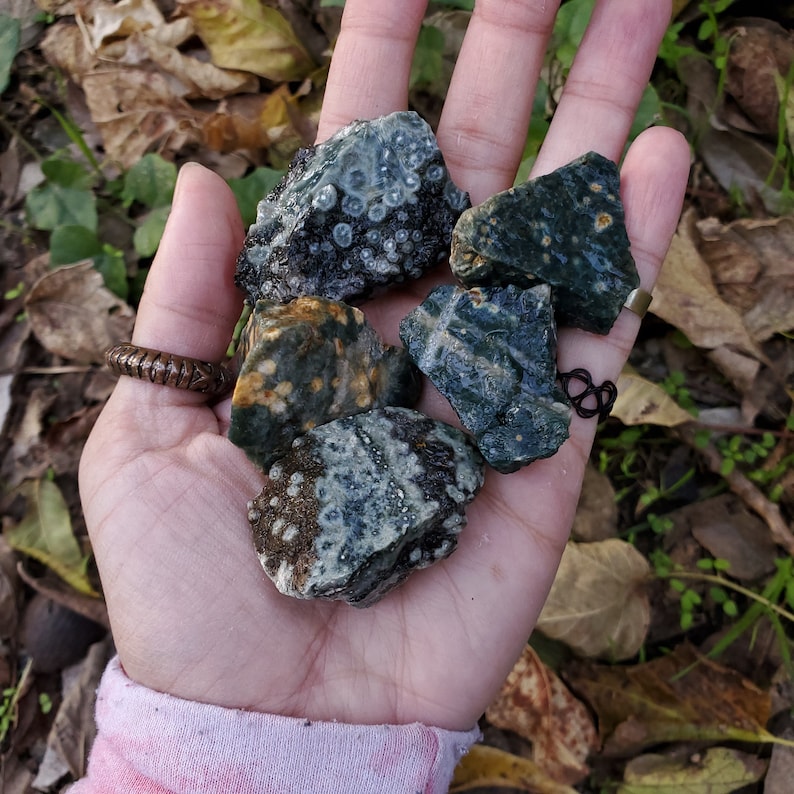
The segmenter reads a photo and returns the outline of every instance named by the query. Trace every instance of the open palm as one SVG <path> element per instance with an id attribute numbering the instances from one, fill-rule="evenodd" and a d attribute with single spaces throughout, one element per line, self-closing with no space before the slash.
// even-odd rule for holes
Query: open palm
<path id="1" fill-rule="evenodd" d="M 414 576 L 372 608 L 360 610 L 341 603 L 296 601 L 280 595 L 261 570 L 251 540 L 245 505 L 262 487 L 262 476 L 226 438 L 230 401 L 210 407 L 201 395 L 122 378 L 88 441 L 81 466 L 81 493 L 120 658 L 128 675 L 146 686 L 192 700 L 287 715 L 361 723 L 424 723 L 455 730 L 469 730 L 489 702 L 526 641 L 552 581 L 572 520 L 596 422 L 573 416 L 570 438 L 555 456 L 510 475 L 487 473 L 485 487 L 470 507 L 458 550 L 447 560 Z M 558 2 L 478 0 L 438 127 L 439 142 L 454 180 L 478 202 L 511 184 L 521 156 L 536 83 Z M 193 165 L 182 170 L 168 226 L 141 300 L 134 343 L 210 361 L 221 360 L 241 308 L 241 296 L 233 286 L 234 263 L 244 235 L 233 197 L 220 177 Z M 659 0 L 599 0 L 533 174 L 546 173 L 591 149 L 618 160 L 669 15 L 670 3 Z M 318 137 L 323 139 L 347 122 L 405 108 L 411 58 L 426 0 L 348 0 L 329 78 Z M 627 224 L 643 287 L 651 289 L 677 220 L 689 162 L 687 146 L 674 131 L 648 130 L 633 143 L 621 168 Z M 560 335 L 558 360 L 561 371 L 584 365 L 598 382 L 616 378 L 634 341 L 640 319 L 624 310 L 608 338 L 565 329 Z M 363 307 L 387 341 L 396 342 L 398 320 L 426 294 L 426 282 Z M 453 420 L 450 407 L 429 387 L 420 409 L 438 418 Z"/>

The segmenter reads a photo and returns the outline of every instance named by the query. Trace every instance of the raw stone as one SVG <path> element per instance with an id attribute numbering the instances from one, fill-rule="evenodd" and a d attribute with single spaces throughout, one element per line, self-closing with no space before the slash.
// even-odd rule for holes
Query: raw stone
<path id="1" fill-rule="evenodd" d="M 572 325 L 600 334 L 608 333 L 631 290 L 639 286 L 639 278 L 630 250 L 620 192 L 619 173 L 616 164 L 593 151 L 562 168 L 498 194 L 463 213 L 453 232 L 450 265 L 454 275 L 466 286 L 515 284 L 529 287 L 541 281 L 552 285 L 554 302 L 560 323 Z"/>
<path id="2" fill-rule="evenodd" d="M 317 295 L 353 303 L 390 284 L 419 277 L 447 255 L 453 227 L 461 212 L 470 205 L 468 195 L 453 185 L 430 126 L 414 112 L 398 112 L 370 121 L 355 121 L 318 146 L 299 150 L 281 184 L 259 203 L 256 222 L 250 227 L 243 249 L 238 258 L 236 282 L 252 304 L 261 298 L 284 302 L 303 295 Z"/>
<path id="3" fill-rule="evenodd" d="M 385 408 L 329 422 L 296 439 L 288 455 L 271 467 L 268 482 L 258 497 L 249 504 L 249 518 L 262 565 L 281 593 L 295 597 L 343 600 L 359 607 L 372 605 L 413 571 L 447 557 L 456 547 L 457 537 L 466 522 L 465 508 L 483 484 L 483 460 L 463 432 L 406 408 Z"/>
<path id="4" fill-rule="evenodd" d="M 550 299 L 550 287 L 544 284 L 527 290 L 514 286 L 465 289 L 450 285 L 436 287 L 422 304 L 403 320 L 400 327 L 400 336 L 414 362 L 450 402 L 465 428 L 473 434 L 480 452 L 491 466 L 502 473 L 509 473 L 537 459 L 552 456 L 567 437 L 571 414 L 570 402 L 556 384 L 556 329 Z"/>
<path id="5" fill-rule="evenodd" d="M 284 305 L 266 301 L 258 301 L 242 334 L 239 351 L 243 361 L 232 398 L 230 440 L 245 450 L 250 459 L 265 470 L 288 451 L 294 438 L 316 426 L 340 417 L 388 405 L 409 406 L 414 404 L 420 393 L 420 377 L 404 349 L 383 344 L 362 312 L 343 303 L 317 297 L 303 297 Z"/>

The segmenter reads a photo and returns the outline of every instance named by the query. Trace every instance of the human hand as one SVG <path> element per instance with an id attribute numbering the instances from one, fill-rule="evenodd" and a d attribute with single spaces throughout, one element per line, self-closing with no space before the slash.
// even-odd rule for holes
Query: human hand
<path id="1" fill-rule="evenodd" d="M 210 406 L 202 395 L 122 378 L 96 425 L 83 454 L 80 480 L 85 514 L 108 605 L 115 642 L 126 674 L 144 685 L 188 699 L 279 714 L 354 723 L 422 723 L 462 731 L 472 727 L 498 689 L 530 633 L 551 584 L 570 529 L 597 420 L 572 416 L 571 437 L 555 455 L 508 476 L 489 471 L 484 488 L 467 510 L 469 521 L 451 558 L 416 574 L 376 605 L 363 611 L 338 602 L 297 601 L 280 595 L 261 570 L 252 543 L 245 505 L 262 488 L 262 476 L 227 439 L 230 401 Z M 476 203 L 511 185 L 523 150 L 536 80 L 559 2 L 479 0 L 463 44 L 437 134 L 453 179 Z M 234 200 L 223 180 L 206 170 L 193 165 L 182 169 L 170 219 L 141 301 L 133 342 L 213 362 L 222 358 L 243 301 L 233 285 L 233 271 L 244 235 Z M 532 176 L 546 173 L 592 149 L 618 160 L 670 14 L 670 3 L 659 0 L 599 0 Z M 348 0 L 329 78 L 319 131 L 321 141 L 352 119 L 376 117 L 406 107 L 411 56 L 427 0 Z M 644 132 L 629 149 L 622 170 L 622 192 L 632 250 L 645 290 L 651 290 L 678 218 L 689 164 L 688 146 L 675 131 L 659 128 Z M 564 328 L 559 334 L 559 370 L 587 367 L 597 383 L 618 377 L 639 328 L 640 318 L 624 310 L 606 338 Z M 387 341 L 396 343 L 398 322 L 430 289 L 425 279 L 362 307 Z M 428 386 L 419 410 L 448 421 L 455 421 L 449 405 Z"/>

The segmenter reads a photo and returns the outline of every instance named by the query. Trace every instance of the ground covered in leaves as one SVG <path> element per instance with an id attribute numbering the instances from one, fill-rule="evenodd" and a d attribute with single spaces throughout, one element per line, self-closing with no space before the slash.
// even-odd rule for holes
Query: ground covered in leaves
<path id="1" fill-rule="evenodd" d="M 620 397 L 611 418 L 600 428 L 573 535 L 537 631 L 482 723 L 486 741 L 461 762 L 452 791 L 597 792 L 791 792 L 794 778 L 794 532 L 794 344 L 794 4 L 788 1 L 694 0 L 679 3 L 633 131 L 663 122 L 683 129 L 692 145 L 693 164 L 686 206 L 636 349 L 619 382 Z M 226 0 L 0 0 L 0 262 L 0 403 L 3 536 L 0 545 L 0 785 L 3 792 L 60 791 L 83 771 L 93 731 L 92 694 L 113 645 L 76 493 L 76 471 L 82 445 L 115 381 L 101 366 L 103 349 L 130 334 L 138 297 L 169 210 L 177 166 L 188 159 L 203 162 L 229 179 L 248 222 L 262 193 L 275 183 L 297 147 L 311 143 L 341 10 L 339 2 Z M 411 103 L 433 124 L 473 3 L 448 0 L 430 4 L 412 71 Z M 551 44 L 520 175 L 527 174 L 554 108 L 593 2 L 565 1 Z"/>

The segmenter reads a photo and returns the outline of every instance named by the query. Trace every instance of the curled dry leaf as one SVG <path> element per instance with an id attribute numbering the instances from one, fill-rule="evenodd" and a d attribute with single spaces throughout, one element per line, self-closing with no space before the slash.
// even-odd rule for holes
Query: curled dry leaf
<path id="1" fill-rule="evenodd" d="M 618 510 L 615 491 L 607 475 L 600 472 L 596 466 L 587 464 L 581 492 L 571 532 L 572 539 L 582 542 L 600 541 L 617 536 Z"/>
<path id="2" fill-rule="evenodd" d="M 722 299 L 713 281 L 710 269 L 698 250 L 697 235 L 694 225 L 694 214 L 690 211 L 683 216 L 672 242 L 655 288 L 651 311 L 682 332 L 694 344 L 709 351 L 709 356 L 725 375 L 745 394 L 751 387 L 764 356 L 745 326 L 741 314 Z"/>
<path id="3" fill-rule="evenodd" d="M 44 348 L 69 360 L 86 363 L 103 363 L 105 349 L 121 340 L 130 338 L 134 319 L 133 310 L 104 286 L 102 276 L 93 267 L 91 261 L 56 269 L 39 279 L 28 293 L 25 304 L 33 332 Z"/>
<path id="4" fill-rule="evenodd" d="M 696 226 L 700 239 L 699 251 L 708 265 L 721 296 L 742 315 L 745 327 L 756 342 L 762 342 L 777 333 L 784 333 L 794 329 L 794 215 L 764 220 L 741 219 L 729 224 L 723 224 L 713 218 L 701 220 Z"/>
<path id="5" fill-rule="evenodd" d="M 532 743 L 532 760 L 553 779 L 560 783 L 574 784 L 585 778 L 590 771 L 586 763 L 587 756 L 598 747 L 597 733 L 586 707 L 577 700 L 553 670 L 545 666 L 531 647 L 527 645 L 508 676 L 499 695 L 486 711 L 486 717 L 491 724 L 501 729 L 513 731 Z"/>
<path id="6" fill-rule="evenodd" d="M 552 587 L 536 627 L 546 635 L 563 642 L 581 655 L 619 660 L 635 655 L 644 641 L 650 622 L 650 608 L 645 586 L 650 570 L 649 562 L 630 544 L 618 539 L 609 539 L 604 541 L 584 544 L 568 543 Z"/>
<path id="7" fill-rule="evenodd" d="M 576 790 L 568 785 L 559 783 L 552 779 L 532 761 L 490 746 L 476 745 L 460 761 L 455 771 L 449 794 L 454 794 L 474 790 L 478 791 L 486 787 L 502 788 L 535 794 L 576 794 Z"/>
<path id="8" fill-rule="evenodd" d="M 632 759 L 627 765 L 624 772 L 624 783 L 617 789 L 617 794 L 679 794 L 682 790 L 694 794 L 728 794 L 763 778 L 767 765 L 766 760 L 735 749 L 723 747 L 713 747 L 702 753 L 697 753 L 686 759 L 679 759 L 659 754 L 648 754 Z"/>
<path id="9" fill-rule="evenodd" d="M 650 424 L 665 427 L 673 427 L 691 421 L 693 417 L 676 403 L 659 385 L 641 376 L 627 365 L 621 373 L 617 383 L 618 396 L 610 415 L 617 418 L 625 425 Z"/>
<path id="10" fill-rule="evenodd" d="M 770 715 L 770 699 L 768 694 L 737 673 L 697 654 L 691 646 L 684 644 L 667 655 L 646 663 L 629 666 L 602 665 L 584 661 L 574 663 L 567 672 L 568 683 L 591 705 L 597 715 L 605 756 L 627 757 L 656 744 L 681 741 L 726 741 L 769 742 L 776 739 L 764 729 Z"/>
<path id="11" fill-rule="evenodd" d="M 288 22 L 280 12 L 257 0 L 180 0 L 179 6 L 193 21 L 197 34 L 210 52 L 212 61 L 216 66 L 250 72 L 277 82 L 298 80 L 307 76 L 314 68 L 314 64 Z"/>
<path id="12" fill-rule="evenodd" d="M 726 63 L 725 90 L 736 102 L 743 113 L 753 121 L 759 131 L 773 140 L 777 138 L 780 107 L 780 101 L 776 84 L 776 77 L 785 78 L 794 60 L 794 37 L 780 25 L 768 19 L 740 19 L 734 27 L 724 32 L 731 44 Z"/>

